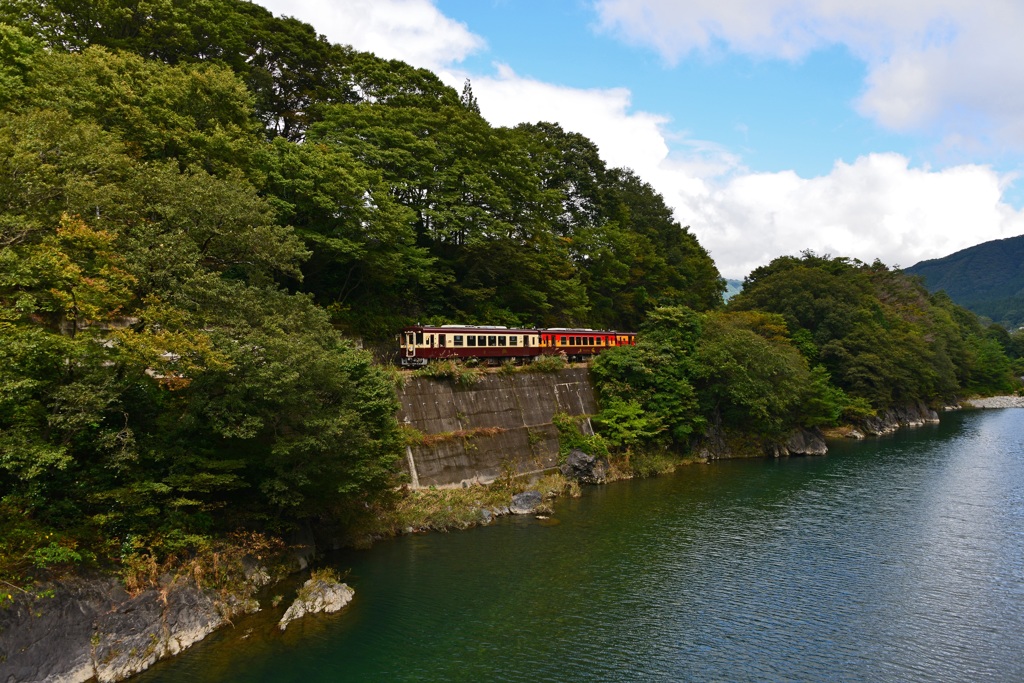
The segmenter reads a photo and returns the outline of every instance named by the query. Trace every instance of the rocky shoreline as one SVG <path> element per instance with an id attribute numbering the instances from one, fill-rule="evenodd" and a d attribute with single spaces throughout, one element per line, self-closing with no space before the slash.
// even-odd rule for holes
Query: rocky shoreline
<path id="1" fill-rule="evenodd" d="M 1009 395 L 999 396 L 981 398 L 965 399 L 962 403 L 965 407 L 969 407 L 982 409 L 999 408 L 1024 408 L 1024 396 Z"/>
<path id="2" fill-rule="evenodd" d="M 149 668 L 158 661 L 180 653 L 239 616 L 260 611 L 261 605 L 250 594 L 265 584 L 266 572 L 256 572 L 253 580 L 238 589 L 241 595 L 201 588 L 190 579 L 164 578 L 158 586 L 130 595 L 119 581 L 113 577 L 79 578 L 56 583 L 39 592 L 12 595 L 10 603 L 0 611 L 0 683 L 74 683 L 122 681 Z M 316 577 L 298 589 L 295 601 L 286 611 L 279 627 L 283 630 L 289 622 L 309 614 L 338 611 L 351 601 L 355 592 L 332 575 Z"/>
<path id="3" fill-rule="evenodd" d="M 161 659 L 175 655 L 227 624 L 237 615 L 257 611 L 260 605 L 248 599 L 222 598 L 212 591 L 201 590 L 191 581 L 166 580 L 158 586 L 131 596 L 115 578 L 81 578 L 55 584 L 42 594 L 25 593 L 12 597 L 12 603 L 0 611 L 0 681 L 78 683 L 93 680 L 105 683 L 122 680 L 142 671 Z"/>

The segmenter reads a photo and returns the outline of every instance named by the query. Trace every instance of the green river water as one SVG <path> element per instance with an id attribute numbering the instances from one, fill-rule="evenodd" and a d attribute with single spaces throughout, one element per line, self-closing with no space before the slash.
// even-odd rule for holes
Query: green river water
<path id="1" fill-rule="evenodd" d="M 582 498 L 557 500 L 554 519 L 502 518 L 493 525 L 460 532 L 408 536 L 330 558 L 357 591 L 353 603 L 340 614 L 306 618 L 281 633 L 274 626 L 286 604 L 218 632 L 183 655 L 160 664 L 136 679 L 141 683 L 289 681 L 311 683 L 326 681 L 1024 681 L 1024 409 L 951 413 L 939 424 L 862 442 L 832 443 L 828 457 L 735 461 L 685 467 L 674 476 L 586 488 Z"/>

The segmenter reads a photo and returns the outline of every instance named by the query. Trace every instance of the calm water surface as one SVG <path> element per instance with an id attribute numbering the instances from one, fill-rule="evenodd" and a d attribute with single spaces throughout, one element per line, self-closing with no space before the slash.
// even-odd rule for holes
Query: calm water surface
<path id="1" fill-rule="evenodd" d="M 333 558 L 358 593 L 345 613 L 296 622 L 282 635 L 273 626 L 285 605 L 214 635 L 198 647 L 141 675 L 140 683 L 180 681 L 522 681 L 1024 681 L 1024 409 L 950 414 L 938 425 L 866 442 L 833 444 L 828 457 L 730 462 L 685 468 L 675 476 L 587 489 L 582 499 L 558 501 L 554 523 L 505 518 L 494 525 L 465 532 L 406 537 Z"/>

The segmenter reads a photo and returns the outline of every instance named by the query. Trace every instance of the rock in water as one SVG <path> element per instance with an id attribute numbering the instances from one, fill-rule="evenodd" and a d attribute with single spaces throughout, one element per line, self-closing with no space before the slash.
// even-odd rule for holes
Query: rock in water
<path id="1" fill-rule="evenodd" d="M 599 484 L 604 483 L 607 473 L 607 463 L 602 459 L 596 458 L 578 449 L 574 449 L 568 456 L 566 461 L 559 469 L 564 476 L 585 484 Z"/>
<path id="2" fill-rule="evenodd" d="M 820 431 L 816 429 L 798 429 L 791 433 L 784 445 L 786 451 L 791 455 L 811 455 L 818 456 L 827 454 L 828 450 L 827 445 Z"/>
<path id="3" fill-rule="evenodd" d="M 534 513 L 541 504 L 543 499 L 539 491 L 531 490 L 514 495 L 509 509 L 512 514 L 522 515 Z"/>
<path id="4" fill-rule="evenodd" d="M 287 610 L 279 623 L 279 628 L 284 631 L 290 622 L 300 618 L 308 614 L 337 612 L 348 604 L 354 596 L 354 591 L 346 584 L 333 580 L 314 577 L 306 581 L 299 591 L 295 601 Z"/>

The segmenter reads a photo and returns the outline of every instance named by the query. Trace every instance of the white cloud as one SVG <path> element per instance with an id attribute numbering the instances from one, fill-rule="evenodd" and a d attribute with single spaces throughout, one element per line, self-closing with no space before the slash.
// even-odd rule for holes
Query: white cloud
<path id="1" fill-rule="evenodd" d="M 333 42 L 351 45 L 384 58 L 402 60 L 418 67 L 437 69 L 463 59 L 468 55 L 484 46 L 483 39 L 469 31 L 466 26 L 443 15 L 430 0 L 348 0 L 329 2 L 322 0 L 257 0 L 259 4 L 278 15 L 292 16 L 312 25 Z"/>
<path id="2" fill-rule="evenodd" d="M 1002 201 L 1003 188 L 1009 179 L 984 166 L 968 165 L 936 171 L 909 167 L 907 159 L 897 154 L 870 154 L 850 164 L 838 162 L 828 175 L 805 179 L 792 172 L 743 174 L 724 182 L 704 194 L 672 193 L 680 220 L 689 224 L 726 276 L 738 277 L 777 256 L 811 249 L 819 253 L 854 257 L 870 262 L 877 258 L 890 265 L 910 266 L 924 259 L 944 256 L 977 243 L 1024 233 L 1024 215 Z"/>
<path id="3" fill-rule="evenodd" d="M 1024 150 L 1024 71 L 1016 66 L 1024 61 L 1024 4 L 1016 0 L 717 0 L 597 0 L 600 27 L 631 42 L 651 46 L 672 63 L 694 51 L 713 51 L 725 48 L 759 57 L 797 59 L 824 45 L 843 44 L 868 64 L 865 91 L 857 104 L 859 111 L 889 128 L 902 131 L 927 127 L 971 143 L 1008 144 Z"/>
<path id="4" fill-rule="evenodd" d="M 523 122 L 552 121 L 560 123 L 565 130 L 582 133 L 599 144 L 603 160 L 615 166 L 631 166 L 639 162 L 646 166 L 655 165 L 668 156 L 669 148 L 660 129 L 668 121 L 667 117 L 641 112 L 631 112 L 630 92 L 624 88 L 596 89 L 574 89 L 518 76 L 508 66 L 499 65 L 495 76 L 472 76 L 472 86 L 481 108 L 481 113 L 495 126 L 513 126 Z M 461 86 L 464 76 L 443 74 L 443 78 L 451 84 Z"/>

